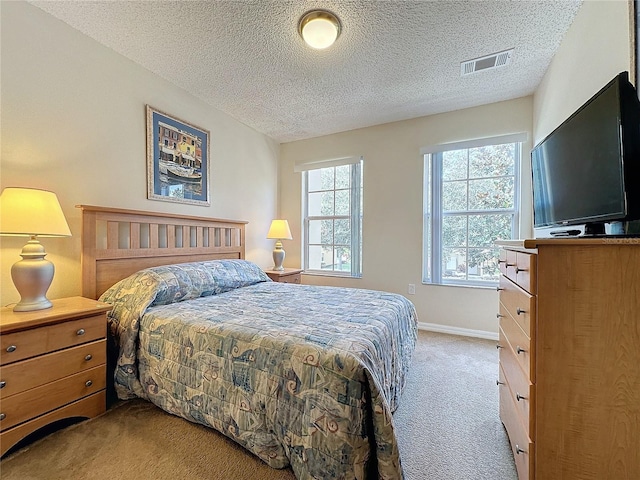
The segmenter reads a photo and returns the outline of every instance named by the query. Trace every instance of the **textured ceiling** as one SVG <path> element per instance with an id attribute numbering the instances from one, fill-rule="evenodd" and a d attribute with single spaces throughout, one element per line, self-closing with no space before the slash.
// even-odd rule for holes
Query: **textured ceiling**
<path id="1" fill-rule="evenodd" d="M 583 0 L 392 1 L 351 0 L 327 1 L 286 0 L 156 1 L 77 1 L 32 1 L 31 3 L 229 115 L 280 142 L 285 142 L 512 99 L 534 93 Z M 319 51 L 307 47 L 297 33 L 297 21 L 309 9 L 318 7 L 331 10 L 342 20 L 342 34 L 330 49 Z M 464 77 L 460 76 L 460 62 L 515 47 L 510 65 Z"/>

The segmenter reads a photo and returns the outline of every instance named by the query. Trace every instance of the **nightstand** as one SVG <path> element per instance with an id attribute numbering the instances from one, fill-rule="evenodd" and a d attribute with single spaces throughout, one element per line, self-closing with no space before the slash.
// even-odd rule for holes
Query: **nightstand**
<path id="1" fill-rule="evenodd" d="M 273 270 L 265 270 L 265 272 L 270 279 L 276 282 L 285 283 L 290 283 L 301 284 L 301 275 L 302 269 L 285 268 L 285 269 L 281 271 Z"/>
<path id="2" fill-rule="evenodd" d="M 14 312 L 10 306 L 0 309 L 0 456 L 4 454 L 26 436 L 53 422 L 74 417 L 92 418 L 106 411 L 106 313 L 111 309 L 110 305 L 81 297 L 71 297 L 52 301 L 52 308 L 28 312 Z"/>

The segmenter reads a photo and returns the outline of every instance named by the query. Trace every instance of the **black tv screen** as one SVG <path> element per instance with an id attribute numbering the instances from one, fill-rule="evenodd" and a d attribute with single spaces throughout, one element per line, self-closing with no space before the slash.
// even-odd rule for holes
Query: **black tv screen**
<path id="1" fill-rule="evenodd" d="M 532 165 L 534 212 L 534 228 L 543 227 L 586 224 L 595 228 L 587 233 L 604 233 L 604 222 L 632 220 L 639 217 L 640 204 L 637 184 L 639 180 L 640 106 L 635 88 L 629 83 L 627 71 L 617 76 L 532 150 Z"/>

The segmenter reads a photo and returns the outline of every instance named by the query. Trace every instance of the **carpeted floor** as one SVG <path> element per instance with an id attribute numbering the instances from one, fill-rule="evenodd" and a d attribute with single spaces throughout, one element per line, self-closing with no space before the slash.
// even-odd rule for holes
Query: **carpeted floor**
<path id="1" fill-rule="evenodd" d="M 496 383 L 498 372 L 498 355 L 495 341 L 427 332 L 419 332 L 419 343 L 413 358 L 406 389 L 394 418 L 406 480 L 516 480 L 517 475 L 506 432 L 499 418 L 498 389 Z"/>
<path id="2" fill-rule="evenodd" d="M 498 366 L 495 342 L 421 331 L 406 389 L 399 408 L 394 417 L 406 480 L 464 480 L 468 479 L 515 480 L 517 476 L 506 434 L 498 416 L 498 391 L 495 383 Z M 136 400 L 120 404 L 102 416 L 70 427 L 42 439 L 0 461 L 0 475 L 3 480 L 117 480 L 121 479 L 152 480 L 294 480 L 291 470 L 274 470 L 219 433 L 165 413 L 147 402 Z"/>

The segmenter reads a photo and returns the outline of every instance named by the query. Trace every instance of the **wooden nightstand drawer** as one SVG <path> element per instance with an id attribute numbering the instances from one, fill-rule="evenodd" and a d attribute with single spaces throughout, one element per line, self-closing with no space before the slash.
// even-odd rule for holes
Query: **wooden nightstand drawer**
<path id="1" fill-rule="evenodd" d="M 72 402 L 78 399 L 99 391 L 106 388 L 106 366 L 102 365 L 41 386 L 25 391 L 2 400 L 0 408 L 0 430 L 4 430 L 18 424 Z"/>
<path id="2" fill-rule="evenodd" d="M 0 373 L 0 399 L 16 394 L 35 387 L 106 363 L 106 341 L 105 339 L 78 346 L 3 366 Z"/>
<path id="3" fill-rule="evenodd" d="M 0 364 L 4 365 L 27 358 L 106 337 L 106 314 L 100 314 L 66 322 L 7 334 L 0 336 Z"/>
<path id="4" fill-rule="evenodd" d="M 53 422 L 66 418 L 91 418 L 106 410 L 106 343 L 107 323 L 106 312 L 110 310 L 110 305 L 81 297 L 70 297 L 53 300 L 51 308 L 26 312 L 16 312 L 7 307 L 0 309 L 0 362 L 0 426 L 2 443 L 0 449 L 3 456 L 25 437 Z"/>
<path id="5" fill-rule="evenodd" d="M 58 420 L 72 417 L 91 418 L 95 417 L 101 414 L 105 411 L 106 399 L 106 392 L 103 390 L 55 410 L 14 427 L 6 430 L 0 433 L 0 455 L 4 455 L 7 451 L 22 439 L 38 429 Z"/>
<path id="6" fill-rule="evenodd" d="M 301 276 L 298 272 L 298 274 L 289 275 L 281 277 L 278 281 L 282 283 L 291 283 L 300 284 L 301 282 Z"/>
<path id="7" fill-rule="evenodd" d="M 288 283 L 301 284 L 301 275 L 302 269 L 297 269 L 286 268 L 282 271 L 270 270 L 265 270 L 265 272 L 270 279 L 276 282 L 284 283 Z"/>

